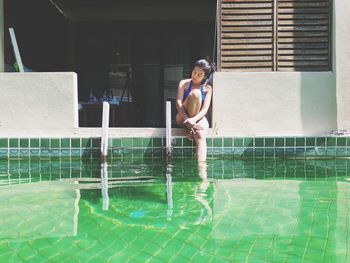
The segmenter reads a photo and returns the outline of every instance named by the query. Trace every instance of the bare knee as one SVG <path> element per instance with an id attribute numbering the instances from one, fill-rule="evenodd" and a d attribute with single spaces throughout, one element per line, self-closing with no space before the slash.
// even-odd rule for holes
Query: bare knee
<path id="1" fill-rule="evenodd" d="M 196 90 L 192 90 L 189 95 L 189 98 L 193 100 L 196 100 L 201 99 L 202 95 L 201 90 L 195 89 Z"/>

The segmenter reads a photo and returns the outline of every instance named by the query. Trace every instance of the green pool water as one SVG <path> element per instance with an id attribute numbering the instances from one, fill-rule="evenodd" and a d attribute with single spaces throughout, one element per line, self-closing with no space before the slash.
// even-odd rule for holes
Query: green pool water
<path id="1" fill-rule="evenodd" d="M 102 170 L 97 160 L 0 160 L 0 262 L 350 262 L 350 162 L 346 159 L 316 160 L 260 159 L 209 160 L 206 164 L 198 165 L 194 159 L 176 159 L 168 163 L 159 159 L 144 159 L 113 160 Z"/>

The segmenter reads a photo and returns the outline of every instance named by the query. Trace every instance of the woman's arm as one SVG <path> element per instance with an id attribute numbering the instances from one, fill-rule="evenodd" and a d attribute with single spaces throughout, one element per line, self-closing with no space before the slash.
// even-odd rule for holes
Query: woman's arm
<path id="1" fill-rule="evenodd" d="M 185 120 L 189 117 L 188 116 L 186 113 L 185 109 L 183 105 L 183 98 L 185 90 L 186 82 L 187 84 L 188 80 L 183 80 L 181 81 L 180 81 L 177 93 L 176 103 L 176 107 L 179 114 L 182 116 L 183 120 Z"/>
<path id="2" fill-rule="evenodd" d="M 208 85 L 204 88 L 206 88 L 205 93 L 205 97 L 202 108 L 201 109 L 198 114 L 191 118 L 192 120 L 193 118 L 194 123 L 198 122 L 200 120 L 206 115 L 208 110 L 210 106 L 212 94 L 212 90 L 211 86 Z"/>

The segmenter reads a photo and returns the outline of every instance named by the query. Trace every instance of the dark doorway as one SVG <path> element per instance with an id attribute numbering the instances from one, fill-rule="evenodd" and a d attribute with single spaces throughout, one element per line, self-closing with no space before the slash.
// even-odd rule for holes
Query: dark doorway
<path id="1" fill-rule="evenodd" d="M 20 44 L 26 48 L 21 48 L 24 64 L 32 67 L 34 71 L 75 71 L 78 75 L 78 94 L 81 105 L 79 120 L 81 127 L 95 127 L 101 124 L 101 108 L 97 105 L 89 106 L 89 98 L 92 93 L 98 101 L 105 96 L 115 96 L 117 100 L 114 115 L 116 119 L 111 124 L 120 127 L 164 127 L 165 101 L 175 99 L 178 82 L 182 79 L 190 77 L 191 65 L 198 59 L 213 55 L 216 6 L 216 0 L 189 0 L 185 1 L 155 0 L 144 1 L 132 0 L 110 0 L 106 1 L 88 0 L 36 0 L 34 4 L 24 0 L 5 0 L 5 23 L 7 27 L 14 24 Z M 6 56 L 9 64 L 13 64 L 12 47 L 7 38 Z M 34 19 L 39 26 L 28 26 L 28 22 Z M 33 36 L 37 39 L 33 43 Z M 47 17 L 47 13 L 52 15 Z"/>

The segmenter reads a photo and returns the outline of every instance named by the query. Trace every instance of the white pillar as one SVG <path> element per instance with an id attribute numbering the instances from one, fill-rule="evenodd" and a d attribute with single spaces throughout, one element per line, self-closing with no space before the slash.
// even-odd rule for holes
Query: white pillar
<path id="1" fill-rule="evenodd" d="M 4 43 L 4 7 L 3 0 L 0 0 L 0 72 L 4 72 L 5 68 L 5 60 Z"/>
<path id="2" fill-rule="evenodd" d="M 334 3 L 333 22 L 333 69 L 336 74 L 337 105 L 337 115 L 338 129 L 350 131 L 350 48 L 350 0 L 338 0 L 332 2 Z"/>

